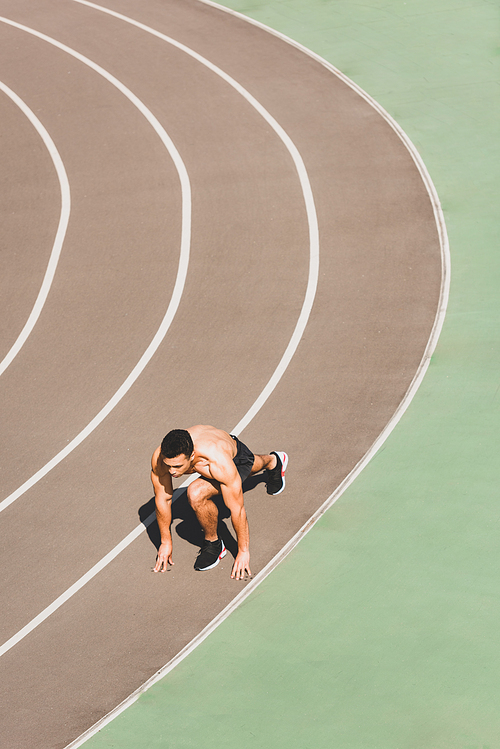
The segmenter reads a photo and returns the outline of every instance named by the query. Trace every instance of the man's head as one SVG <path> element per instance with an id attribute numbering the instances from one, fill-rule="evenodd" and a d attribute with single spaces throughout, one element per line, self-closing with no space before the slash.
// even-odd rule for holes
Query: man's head
<path id="1" fill-rule="evenodd" d="M 161 444 L 161 456 L 164 463 L 169 469 L 170 474 L 174 477 L 180 476 L 187 472 L 191 466 L 191 460 L 194 450 L 194 446 L 191 436 L 187 430 L 179 429 L 173 429 L 164 438 Z"/>

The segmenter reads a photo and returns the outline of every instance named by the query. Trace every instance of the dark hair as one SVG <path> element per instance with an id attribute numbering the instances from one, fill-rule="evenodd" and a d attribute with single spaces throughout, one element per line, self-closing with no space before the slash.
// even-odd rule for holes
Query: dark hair
<path id="1" fill-rule="evenodd" d="M 193 442 L 191 436 L 187 430 L 181 429 L 173 429 L 164 438 L 161 444 L 161 454 L 166 458 L 170 459 L 182 454 L 189 458 L 193 452 L 194 448 Z"/>

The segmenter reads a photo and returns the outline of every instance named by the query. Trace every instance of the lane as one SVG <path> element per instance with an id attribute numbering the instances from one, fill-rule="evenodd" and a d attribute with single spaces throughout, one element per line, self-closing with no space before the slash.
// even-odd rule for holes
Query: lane
<path id="1" fill-rule="evenodd" d="M 309 231 L 309 241 L 310 259 L 308 279 L 304 302 L 294 331 L 281 360 L 266 386 L 250 409 L 230 432 L 238 436 L 264 404 L 279 382 L 294 354 L 308 322 L 317 289 L 319 266 L 319 240 L 317 215 L 308 175 L 302 158 L 294 143 L 280 125 L 269 113 L 246 89 L 227 73 L 187 46 L 132 18 L 86 0 L 73 0 L 78 3 L 95 9 L 110 15 L 134 26 L 175 46 L 198 61 L 219 76 L 239 93 L 266 121 L 282 141 L 289 152 L 295 165 L 303 194 Z"/>
<path id="2" fill-rule="evenodd" d="M 252 563 L 257 571 L 283 546 L 363 455 L 396 409 L 418 368 L 433 322 L 440 291 L 439 239 L 428 194 L 408 152 L 393 131 L 367 103 L 324 68 L 276 38 L 196 3 L 152 2 L 141 6 L 141 20 L 210 57 L 257 95 L 295 141 L 304 157 L 318 205 L 322 254 L 318 294 L 308 328 L 282 382 L 241 436 L 257 451 L 286 448 L 291 456 L 287 492 L 269 501 L 260 483 L 246 494 L 252 533 Z M 53 574 L 25 585 L 40 589 L 37 603 L 87 566 L 100 548 L 107 550 L 127 533 L 131 517 L 151 512 L 148 458 L 168 427 L 207 421 L 229 428 L 248 410 L 279 361 L 299 315 L 307 279 L 307 233 L 293 169 L 261 123 L 219 83 L 200 75 L 198 67 L 129 29 L 117 28 L 116 19 L 95 20 L 97 12 L 52 2 L 34 11 L 45 32 L 60 24 L 67 42 L 78 35 L 79 47 L 104 66 L 120 68 L 120 77 L 155 104 L 155 113 L 172 127 L 192 177 L 194 206 L 192 272 L 170 336 L 128 396 L 90 438 L 47 478 L 43 500 L 30 518 L 15 506 L 19 526 L 37 528 L 52 511 L 50 498 L 71 487 L 70 515 L 58 519 L 58 551 L 46 556 L 57 563 Z M 185 646 L 241 588 L 229 580 L 230 557 L 208 576 L 196 576 L 191 569 L 200 536 L 180 500 L 175 525 L 176 567 L 164 577 L 151 575 L 155 547 L 144 534 L 83 591 L 2 659 L 11 689 L 2 699 L 8 714 L 23 714 L 23 725 L 5 721 L 8 746 L 62 745 L 104 714 Z M 332 446 L 327 462 L 318 471 L 317 456 L 324 454 L 325 443 Z M 133 15 L 133 3 L 115 2 L 113 8 Z M 15 10 L 21 20 L 27 6 Z M 117 49 L 127 48 L 127 60 Z"/>

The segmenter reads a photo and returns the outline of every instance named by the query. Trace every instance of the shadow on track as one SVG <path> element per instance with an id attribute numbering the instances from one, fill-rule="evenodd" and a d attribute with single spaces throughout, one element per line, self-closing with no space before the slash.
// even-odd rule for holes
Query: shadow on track
<path id="1" fill-rule="evenodd" d="M 179 521 L 174 528 L 176 535 L 191 544 L 201 548 L 204 538 L 202 531 L 195 514 L 187 499 L 187 489 L 175 489 L 172 508 L 172 522 Z M 223 541 L 227 549 L 235 559 L 237 553 L 237 542 L 224 521 L 230 518 L 230 513 L 221 496 L 217 495 L 212 500 L 217 507 L 219 514 L 219 536 Z M 146 525 L 147 518 L 155 511 L 154 496 L 149 501 L 140 507 L 138 513 L 140 521 L 145 525 L 147 534 L 151 542 L 158 551 L 161 542 L 159 528 L 156 520 Z M 263 473 L 248 478 L 243 484 L 243 493 L 250 492 L 266 480 Z"/>

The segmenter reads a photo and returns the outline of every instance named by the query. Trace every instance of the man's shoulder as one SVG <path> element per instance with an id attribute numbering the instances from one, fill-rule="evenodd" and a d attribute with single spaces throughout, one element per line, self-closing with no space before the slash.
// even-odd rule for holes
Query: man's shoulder
<path id="1" fill-rule="evenodd" d="M 199 424 L 188 428 L 186 431 L 188 431 L 196 447 L 197 443 L 204 444 L 208 440 L 214 439 L 213 438 L 222 431 L 210 425 Z"/>
<path id="2" fill-rule="evenodd" d="M 163 473 L 161 470 L 162 461 L 160 460 L 161 446 L 159 446 L 154 452 L 152 456 L 151 462 L 151 466 L 152 470 L 155 474 L 159 475 Z"/>
<path id="3" fill-rule="evenodd" d="M 228 433 L 219 429 L 213 429 L 202 434 L 196 446 L 207 458 L 215 460 L 228 458 L 232 459 L 234 451 L 234 441 Z"/>

